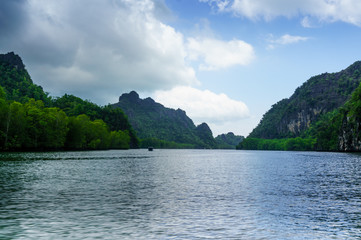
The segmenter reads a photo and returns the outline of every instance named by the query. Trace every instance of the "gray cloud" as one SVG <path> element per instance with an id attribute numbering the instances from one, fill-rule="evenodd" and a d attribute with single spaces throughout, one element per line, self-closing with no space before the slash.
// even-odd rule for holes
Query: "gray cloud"
<path id="1" fill-rule="evenodd" d="M 24 8 L 25 0 L 2 0 L 4 1 L 0 1 L 0 35 L 4 37 L 10 37 L 14 35 L 20 31 L 23 25 L 26 21 L 27 16 L 26 16 Z"/>
<path id="2" fill-rule="evenodd" d="M 160 89 L 166 90 L 178 85 L 188 85 L 197 83 L 194 70 L 185 63 L 186 52 L 182 35 L 171 27 L 159 21 L 155 15 L 166 17 L 169 13 L 163 1 L 157 0 L 155 3 L 149 0 L 130 1 L 126 0 L 110 1 L 83 0 L 41 1 L 12 1 L 1 1 L 1 23 L 0 48 L 1 52 L 15 51 L 22 57 L 34 81 L 42 86 L 53 95 L 59 96 L 65 93 L 71 93 L 95 101 L 100 104 L 116 101 L 118 95 L 125 91 L 133 90 L 142 91 L 152 91 Z M 3 19 L 12 19 L 7 21 Z"/>

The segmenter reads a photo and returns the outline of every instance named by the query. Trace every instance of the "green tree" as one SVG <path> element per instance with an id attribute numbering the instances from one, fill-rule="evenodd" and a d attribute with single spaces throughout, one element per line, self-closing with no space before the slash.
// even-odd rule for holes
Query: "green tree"
<path id="1" fill-rule="evenodd" d="M 75 117 L 83 114 L 88 116 L 89 120 L 93 121 L 99 119 L 103 120 L 107 125 L 110 131 L 127 131 L 130 138 L 130 147 L 135 148 L 139 147 L 139 141 L 132 127 L 129 123 L 128 119 L 121 109 L 113 107 L 109 105 L 102 107 L 95 104 L 72 95 L 65 94 L 64 96 L 54 99 L 53 106 L 58 107 L 64 111 L 70 117 Z M 75 140 L 77 137 L 70 137 Z M 91 146 L 95 146 L 94 142 Z M 76 121 L 75 119 L 71 121 Z"/>
<path id="2" fill-rule="evenodd" d="M 77 149 L 81 150 L 90 149 L 106 149 L 113 148 L 122 149 L 129 148 L 129 136 L 126 131 L 116 131 L 110 132 L 105 122 L 99 119 L 92 121 L 90 119 L 86 114 L 82 114 L 76 117 L 70 117 L 68 126 L 69 130 L 66 139 L 66 147 L 69 149 Z"/>
<path id="3" fill-rule="evenodd" d="M 24 144 L 26 148 L 43 149 L 54 149 L 61 148 L 64 146 L 68 129 L 67 126 L 68 119 L 65 113 L 61 110 L 57 108 L 45 108 L 44 103 L 40 100 L 31 99 L 25 104 L 26 122 L 26 136 L 27 138 Z"/>
<path id="4" fill-rule="evenodd" d="M 25 148 L 40 148 L 39 142 L 41 138 L 44 133 L 43 129 L 46 123 L 45 120 L 44 111 L 43 113 L 44 104 L 41 100 L 36 101 L 35 99 L 31 99 L 25 104 L 26 120 L 26 139 L 24 143 Z"/>
<path id="5" fill-rule="evenodd" d="M 44 111 L 45 119 L 46 123 L 44 127 L 44 132 L 42 140 L 42 146 L 43 146 L 48 149 L 56 149 L 63 148 L 65 144 L 67 132 L 68 132 L 68 118 L 65 113 L 61 110 L 57 108 L 45 108 Z"/>
<path id="6" fill-rule="evenodd" d="M 26 122 L 24 106 L 20 103 L 16 102 L 12 102 L 9 106 L 8 111 L 6 122 L 5 142 L 4 145 L 5 149 L 17 149 L 21 148 L 24 142 L 25 138 L 25 134 Z"/>
<path id="7" fill-rule="evenodd" d="M 316 144 L 316 150 L 325 151 L 337 151 L 338 149 L 339 134 L 341 129 L 342 117 L 339 110 L 335 110 L 321 116 L 319 121 L 311 125 L 310 129 L 304 135 L 317 139 Z"/>
<path id="8" fill-rule="evenodd" d="M 8 117 L 9 108 L 8 104 L 6 100 L 2 98 L 0 98 L 0 145 L 2 149 L 5 149 L 6 138 L 6 129 Z"/>
<path id="9" fill-rule="evenodd" d="M 99 120 L 90 121 L 90 127 L 86 133 L 88 145 L 88 148 L 93 149 L 105 149 L 109 148 L 111 139 L 110 138 L 110 134 L 107 128 L 107 126 L 103 120 L 97 119 Z"/>
<path id="10" fill-rule="evenodd" d="M 130 137 L 127 131 L 123 131 L 119 130 L 120 131 L 112 131 L 110 134 L 110 148 L 115 149 L 129 149 L 130 145 Z"/>
<path id="11" fill-rule="evenodd" d="M 66 137 L 66 141 L 65 145 L 67 149 L 77 149 L 81 150 L 82 149 L 86 149 L 86 141 L 85 130 L 86 126 L 90 120 L 88 116 L 84 115 L 80 115 L 76 117 L 69 117 L 68 126 L 68 133 Z"/>
<path id="12" fill-rule="evenodd" d="M 5 101 L 6 97 L 6 94 L 4 89 L 2 89 L 4 88 L 0 86 L 0 99 L 4 99 Z"/>

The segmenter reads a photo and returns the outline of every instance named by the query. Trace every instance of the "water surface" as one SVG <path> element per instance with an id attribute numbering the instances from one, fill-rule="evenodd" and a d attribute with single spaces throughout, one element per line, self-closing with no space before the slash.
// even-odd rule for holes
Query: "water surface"
<path id="1" fill-rule="evenodd" d="M 304 152 L 285 152 L 214 150 L 156 150 L 152 152 L 144 150 L 40 153 L 14 153 L 0 154 L 0 239 L 361 239 L 361 156 L 355 154 Z"/>

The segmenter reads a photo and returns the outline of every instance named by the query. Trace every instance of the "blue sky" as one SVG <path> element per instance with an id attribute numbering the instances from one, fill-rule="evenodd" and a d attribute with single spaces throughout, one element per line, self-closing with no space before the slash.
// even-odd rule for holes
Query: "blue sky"
<path id="1" fill-rule="evenodd" d="M 53 96 L 60 96 L 67 92 L 102 105 L 115 102 L 122 93 L 136 90 L 144 98 L 149 96 L 168 107 L 184 109 L 196 124 L 207 122 L 215 135 L 232 131 L 236 134 L 247 136 L 259 122 L 265 112 L 278 101 L 291 96 L 295 89 L 311 77 L 322 73 L 340 71 L 361 58 L 361 2 L 357 0 L 143 0 L 61 0 L 2 0 L 0 4 L 0 51 L 4 53 L 13 51 L 21 56 L 34 82 L 40 85 Z"/>

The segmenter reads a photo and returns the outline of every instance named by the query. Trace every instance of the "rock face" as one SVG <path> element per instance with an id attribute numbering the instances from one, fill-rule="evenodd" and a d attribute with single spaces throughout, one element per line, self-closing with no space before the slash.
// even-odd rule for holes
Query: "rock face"
<path id="1" fill-rule="evenodd" d="M 162 104 L 155 102 L 152 98 L 140 99 L 138 93 L 131 91 L 133 92 L 122 94 L 119 98 L 119 102 L 112 105 L 112 106 L 121 108 L 128 117 L 129 121 L 133 127 L 137 134 L 137 136 L 143 139 L 150 138 L 156 138 L 161 140 L 172 141 L 179 143 L 193 144 L 200 148 L 211 148 L 215 147 L 215 142 L 210 129 L 206 123 L 201 124 L 200 126 L 196 127 L 192 120 L 187 116 L 185 111 L 178 109 L 177 110 L 164 107 Z"/>
<path id="2" fill-rule="evenodd" d="M 361 139 L 358 133 L 360 133 L 361 131 L 361 127 L 360 122 L 355 122 L 357 123 L 352 124 L 349 117 L 345 117 L 343 120 L 342 124 L 341 133 L 339 137 L 339 150 L 348 152 L 355 151 L 361 151 Z"/>
<path id="3" fill-rule="evenodd" d="M 311 124 L 318 120 L 319 116 L 335 109 L 343 105 L 349 99 L 351 94 L 359 85 L 361 81 L 361 62 L 356 62 L 346 69 L 337 73 L 325 73 L 311 78 L 295 91 L 293 95 L 288 99 L 284 99 L 274 105 L 263 117 L 260 123 L 251 133 L 249 137 L 272 139 L 274 138 L 295 137 L 300 136 L 301 133 L 309 128 Z"/>
<path id="4" fill-rule="evenodd" d="M 339 110 L 340 114 L 341 124 L 339 132 L 338 143 L 338 150 L 343 151 L 361 151 L 361 83 L 360 86 L 353 92 L 350 100 Z"/>

